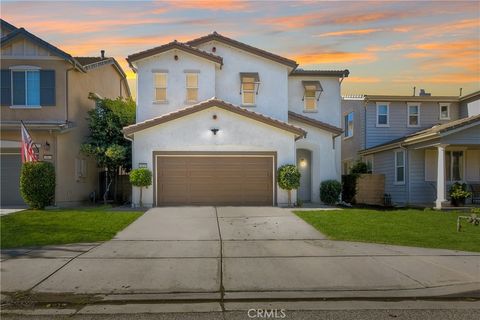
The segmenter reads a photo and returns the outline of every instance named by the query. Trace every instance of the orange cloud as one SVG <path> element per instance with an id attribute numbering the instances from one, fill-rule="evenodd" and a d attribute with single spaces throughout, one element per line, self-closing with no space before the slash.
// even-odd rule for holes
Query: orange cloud
<path id="1" fill-rule="evenodd" d="M 360 83 L 377 83 L 382 81 L 380 78 L 376 77 L 358 77 L 352 76 L 354 77 L 349 77 L 345 79 L 347 82 Z"/>
<path id="2" fill-rule="evenodd" d="M 480 82 L 480 77 L 478 74 L 461 72 L 451 73 L 445 72 L 447 73 L 441 73 L 434 75 L 418 77 L 404 77 L 391 80 L 396 83 L 417 83 L 420 81 L 423 83 L 448 84 L 446 83 L 455 84 L 467 84 L 476 83 Z"/>
<path id="3" fill-rule="evenodd" d="M 382 29 L 381 29 L 369 28 L 371 29 L 366 29 L 348 30 L 332 32 L 324 33 L 315 36 L 318 37 L 330 37 L 343 36 L 360 35 L 364 35 L 382 31 Z"/>
<path id="4" fill-rule="evenodd" d="M 200 0 L 196 1 L 170 1 L 168 2 L 172 8 L 179 9 L 196 9 L 200 10 L 221 11 L 233 11 L 244 10 L 250 7 L 250 3 L 244 1 L 234 0 L 229 0 L 207 1 Z"/>
<path id="5" fill-rule="evenodd" d="M 334 63 L 349 63 L 356 64 L 373 62 L 377 59 L 376 55 L 370 52 L 348 52 L 336 51 L 334 52 L 323 52 L 307 53 L 298 55 L 294 57 L 297 62 L 302 65 Z"/>

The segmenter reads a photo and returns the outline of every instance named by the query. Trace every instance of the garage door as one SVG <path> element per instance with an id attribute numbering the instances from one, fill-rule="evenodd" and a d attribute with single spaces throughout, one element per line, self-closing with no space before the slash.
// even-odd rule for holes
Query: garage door
<path id="1" fill-rule="evenodd" d="M 19 184 L 21 165 L 21 158 L 20 154 L 0 154 L 1 178 L 1 192 L 0 205 L 1 207 L 14 206 L 24 205 L 25 204 L 20 194 L 19 188 Z"/>
<path id="2" fill-rule="evenodd" d="M 157 197 L 156 202 L 158 206 L 173 205 L 262 205 L 269 206 L 273 205 L 273 180 L 274 176 L 273 169 L 273 156 L 157 156 L 157 180 L 156 189 Z"/>

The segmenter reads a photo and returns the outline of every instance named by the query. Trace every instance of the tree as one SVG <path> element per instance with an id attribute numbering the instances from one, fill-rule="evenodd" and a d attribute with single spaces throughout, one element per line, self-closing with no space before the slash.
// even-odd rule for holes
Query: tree
<path id="1" fill-rule="evenodd" d="M 81 147 L 81 151 L 85 154 L 95 158 L 98 166 L 106 169 L 106 189 L 103 197 L 105 204 L 111 184 L 120 168 L 127 170 L 131 170 L 131 142 L 125 139 L 122 131 L 123 127 L 130 125 L 135 123 L 135 102 L 131 99 L 124 99 L 120 97 L 114 100 L 106 98 L 104 99 L 96 99 L 96 108 L 89 111 L 87 119 L 90 132 L 85 143 Z"/>
<path id="2" fill-rule="evenodd" d="M 148 188 L 152 183 L 152 172 L 146 168 L 136 168 L 138 169 L 134 169 L 130 172 L 130 176 L 129 178 L 132 185 L 140 188 L 140 207 L 143 207 L 142 198 L 142 191 L 143 187 L 144 187 Z"/>
<path id="3" fill-rule="evenodd" d="M 301 175 L 298 169 L 295 165 L 289 164 L 281 166 L 278 170 L 278 183 L 281 188 L 288 191 L 288 201 L 289 207 L 291 204 L 291 189 L 297 189 L 300 185 L 300 179 Z"/>
<path id="4" fill-rule="evenodd" d="M 55 170 L 53 164 L 46 162 L 27 162 L 22 165 L 20 180 L 20 193 L 25 202 L 33 209 L 43 209 L 53 202 L 55 194 Z"/>

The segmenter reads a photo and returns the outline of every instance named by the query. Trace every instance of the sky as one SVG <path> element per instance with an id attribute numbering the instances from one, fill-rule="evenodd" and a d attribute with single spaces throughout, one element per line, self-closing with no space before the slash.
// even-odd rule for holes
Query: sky
<path id="1" fill-rule="evenodd" d="M 32 2 L 2 0 L 0 6 L 2 18 L 18 27 L 22 27 L 74 56 L 99 56 L 101 48 L 106 50 L 106 55 L 115 57 L 125 70 L 133 87 L 135 82 L 135 75 L 124 60 L 128 55 L 167 43 L 173 40 L 185 41 L 216 31 L 221 34 L 256 47 L 296 60 L 303 69 L 350 69 L 350 76 L 342 82 L 342 94 L 393 94 L 412 95 L 413 87 L 422 88 L 434 95 L 458 95 L 461 87 L 464 95 L 480 89 L 480 1 L 381 1 L 377 2 L 361 1 L 236 1 L 229 0 L 189 1 L 36 1 Z"/>

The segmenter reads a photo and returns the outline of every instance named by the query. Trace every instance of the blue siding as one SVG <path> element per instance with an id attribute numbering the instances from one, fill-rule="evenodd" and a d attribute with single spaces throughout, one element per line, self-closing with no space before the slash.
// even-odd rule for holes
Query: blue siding
<path id="1" fill-rule="evenodd" d="M 406 188 L 408 184 L 408 151 L 406 151 L 406 164 L 406 181 L 404 185 L 394 185 L 395 175 L 395 154 L 394 150 L 389 150 L 387 151 L 381 152 L 374 154 L 374 173 L 381 174 L 385 174 L 385 193 L 391 194 L 392 198 L 392 202 L 397 204 L 404 205 L 407 203 L 407 195 Z"/>
<path id="2" fill-rule="evenodd" d="M 435 102 L 422 102 L 420 108 L 420 127 L 407 127 L 407 101 L 403 102 L 390 102 L 389 115 L 389 127 L 376 127 L 376 102 L 369 102 L 367 106 L 366 127 L 367 125 L 366 133 L 367 135 L 366 148 L 368 148 L 397 139 L 416 132 L 420 130 L 426 129 L 440 123 L 445 123 L 459 118 L 459 106 L 455 103 L 451 103 L 450 108 L 450 120 L 439 120 L 439 103 Z"/>
<path id="3" fill-rule="evenodd" d="M 436 198 L 436 181 L 425 181 L 425 148 L 420 150 L 409 150 L 410 159 L 409 163 L 410 191 L 410 197 L 409 202 L 413 204 L 433 204 Z"/>
<path id="4" fill-rule="evenodd" d="M 459 145 L 460 144 L 471 144 L 480 145 L 480 124 L 477 124 L 476 126 L 447 136 L 442 139 L 441 138 L 442 143 Z"/>

